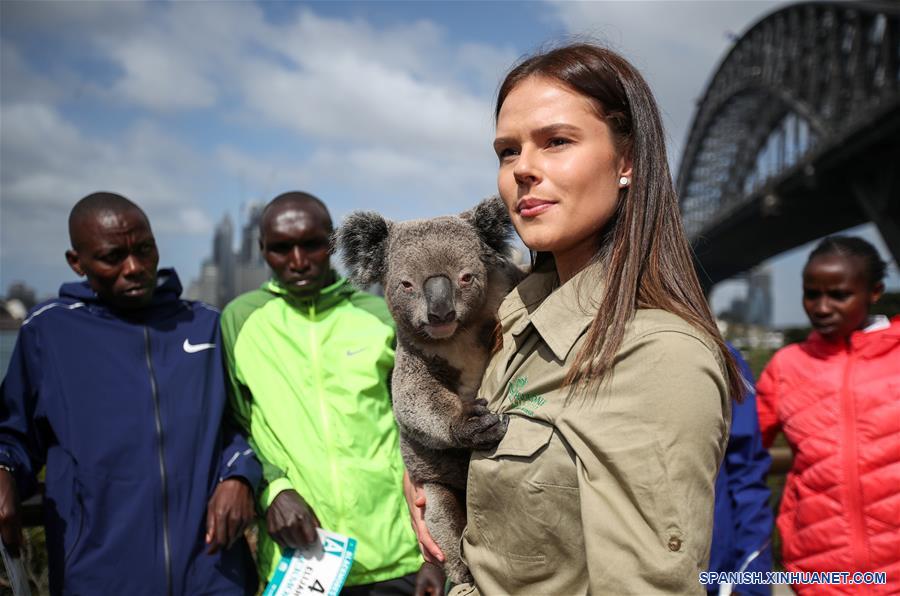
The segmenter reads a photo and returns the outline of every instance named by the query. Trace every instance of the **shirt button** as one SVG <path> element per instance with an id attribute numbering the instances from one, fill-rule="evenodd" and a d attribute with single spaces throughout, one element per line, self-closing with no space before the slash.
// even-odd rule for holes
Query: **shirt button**
<path id="1" fill-rule="evenodd" d="M 679 551 L 682 545 L 682 540 L 675 536 L 670 536 L 668 543 L 668 547 L 670 551 L 675 552 Z"/>

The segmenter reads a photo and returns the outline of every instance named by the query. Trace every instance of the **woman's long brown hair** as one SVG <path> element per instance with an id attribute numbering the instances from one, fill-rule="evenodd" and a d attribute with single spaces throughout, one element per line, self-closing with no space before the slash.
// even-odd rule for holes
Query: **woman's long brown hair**
<path id="1" fill-rule="evenodd" d="M 638 308 L 657 308 L 673 313 L 715 340 L 727 374 L 731 395 L 740 401 L 746 390 L 739 368 L 719 332 L 695 272 L 691 250 L 683 229 L 677 200 L 668 165 L 663 127 L 656 102 L 646 82 L 631 64 L 611 50 L 587 43 L 574 43 L 529 57 L 511 70 L 499 88 L 495 114 L 495 121 L 507 95 L 521 82 L 534 76 L 556 81 L 592 100 L 600 116 L 613 130 L 619 155 L 629 155 L 632 161 L 631 184 L 620 192 L 615 213 L 598 238 L 597 259 L 604 261 L 601 305 L 588 331 L 586 339 L 567 375 L 566 383 L 584 387 L 599 383 L 611 369 L 622 343 L 626 327 Z"/>

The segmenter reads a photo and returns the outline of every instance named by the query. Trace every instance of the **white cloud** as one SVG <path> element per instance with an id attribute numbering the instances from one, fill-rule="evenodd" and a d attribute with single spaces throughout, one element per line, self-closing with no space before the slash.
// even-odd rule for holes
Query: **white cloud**
<path id="1" fill-rule="evenodd" d="M 235 179 L 240 187 L 241 200 L 268 201 L 278 193 L 294 189 L 305 189 L 310 187 L 313 182 L 309 172 L 310 168 L 300 159 L 294 159 L 291 155 L 283 154 L 262 156 L 250 154 L 236 146 L 220 146 L 215 151 L 215 159 L 228 175 Z"/>
<path id="2" fill-rule="evenodd" d="M 324 179 L 342 177 L 345 185 L 354 190 L 361 196 L 382 196 L 392 198 L 396 203 L 390 216 L 404 217 L 419 217 L 450 213 L 470 207 L 479 199 L 496 191 L 495 175 L 497 170 L 487 158 L 478 167 L 466 162 L 453 161 L 437 162 L 426 157 L 403 152 L 395 152 L 378 147 L 357 149 L 347 153 L 319 152 L 310 161 L 310 167 Z M 356 208 L 379 209 L 376 205 L 363 205 Z"/>
<path id="3" fill-rule="evenodd" d="M 249 110 L 244 119 L 260 121 L 324 141 L 371 142 L 420 145 L 420 150 L 469 152 L 490 130 L 490 101 L 488 97 L 515 52 L 470 42 L 459 46 L 448 42 L 443 28 L 424 19 L 378 30 L 365 21 L 322 17 L 304 7 L 277 25 L 266 22 L 259 7 L 249 3 L 209 3 L 174 3 L 146 12 L 142 25 L 111 30 L 97 28 L 91 44 L 119 69 L 109 92 L 130 104 L 157 111 L 206 108 L 221 104 L 227 97 L 237 102 L 237 111 Z"/>
<path id="4" fill-rule="evenodd" d="M 27 66 L 18 48 L 13 44 L 5 40 L 0 40 L 0 72 L 3 84 L 0 88 L 0 95 L 4 101 L 56 101 L 61 97 L 62 93 L 59 82 L 32 72 Z"/>
<path id="5" fill-rule="evenodd" d="M 0 138 L 0 160 L 3 164 L 0 175 L 3 191 L 3 207 L 7 217 L 10 210 L 18 206 L 25 208 L 50 205 L 55 207 L 66 204 L 65 195 L 60 196 L 59 191 L 66 189 L 65 181 L 77 176 L 82 169 L 81 156 L 92 157 L 83 153 L 87 149 L 78 130 L 60 117 L 56 110 L 46 105 L 21 103 L 0 105 L 0 120 L 3 124 L 3 132 Z"/>
<path id="6" fill-rule="evenodd" d="M 267 22 L 259 6 L 249 3 L 175 3 L 152 7 L 141 4 L 142 20 L 116 16 L 117 28 L 103 27 L 100 15 L 83 33 L 96 54 L 117 67 L 107 91 L 95 86 L 98 93 L 156 113 L 227 106 L 243 122 L 288 131 L 321 143 L 377 144 L 442 159 L 471 155 L 489 143 L 491 131 L 491 99 L 496 83 L 515 55 L 515 51 L 476 43 L 453 44 L 447 41 L 444 29 L 425 19 L 379 29 L 362 20 L 328 18 L 302 7 L 288 18 L 274 24 Z"/>
<path id="7" fill-rule="evenodd" d="M 49 0 L 40 2 L 3 2 L 3 12 L 4 28 L 9 27 L 32 32 L 53 34 L 55 38 L 80 39 L 104 32 L 124 31 L 140 26 L 147 18 L 146 5 L 136 2 L 109 2 L 105 0 L 83 0 L 76 2 L 68 0 Z"/>
<path id="8" fill-rule="evenodd" d="M 435 60 L 446 49 L 443 29 L 431 22 L 422 20 L 377 29 L 362 19 L 347 20 L 320 16 L 311 10 L 305 8 L 298 11 L 294 19 L 283 24 L 273 37 L 267 40 L 268 46 L 290 58 L 294 63 L 303 65 L 322 64 L 326 65 L 333 59 L 348 55 L 365 56 L 374 63 L 389 64 L 399 71 L 406 72 L 419 79 L 439 80 L 440 76 L 431 69 Z"/>
<path id="9" fill-rule="evenodd" d="M 264 23 L 259 6 L 244 2 L 210 3 L 184 2 L 160 4 L 141 3 L 142 19 L 113 28 L 100 26 L 102 18 L 92 24 L 84 37 L 89 38 L 99 56 L 117 66 L 120 72 L 115 78 L 110 93 L 126 103 L 157 111 L 189 110 L 214 106 L 233 83 L 231 66 L 243 60 L 243 56 L 256 41 L 268 37 L 269 27 Z"/>
<path id="10" fill-rule="evenodd" d="M 427 154 L 443 160 L 449 154 L 468 155 L 488 140 L 491 130 L 490 99 L 467 91 L 462 83 L 447 72 L 463 73 L 480 82 L 488 77 L 487 67 L 502 73 L 497 52 L 471 43 L 460 53 L 444 42 L 442 31 L 432 24 L 420 21 L 405 27 L 376 31 L 364 22 L 327 19 L 303 9 L 295 21 L 286 25 L 267 41 L 269 49 L 284 56 L 285 61 L 258 57 L 242 64 L 238 73 L 242 93 L 254 114 L 264 121 L 325 142 L 337 141 L 384 146 Z M 475 57 L 490 57 L 476 64 Z"/>
<path id="11" fill-rule="evenodd" d="M 459 74 L 464 77 L 466 72 L 470 72 L 476 77 L 479 84 L 490 96 L 492 101 L 494 95 L 507 71 L 519 57 L 519 53 L 510 48 L 501 48 L 489 46 L 483 44 L 465 43 L 458 47 L 457 60 Z"/>
<path id="12" fill-rule="evenodd" d="M 32 226 L 48 218 L 56 220 L 59 232 L 63 232 L 68 209 L 79 198 L 91 192 L 104 189 L 121 193 L 141 203 L 155 224 L 185 234 L 207 233 L 211 228 L 207 217 L 201 218 L 188 198 L 196 194 L 203 184 L 193 180 L 193 172 L 205 169 L 200 158 L 175 139 L 148 123 L 140 123 L 127 130 L 120 139 L 109 141 L 86 134 L 66 120 L 53 107 L 37 104 L 4 104 L 0 109 L 3 131 L 0 141 L 0 159 L 3 163 L 0 179 L 4 228 L 3 245 L 4 257 L 20 256 L 19 251 L 30 251 L 27 239 L 38 237 L 30 232 Z M 6 234 L 12 234 L 25 241 L 21 244 Z"/>
<path id="13" fill-rule="evenodd" d="M 131 103 L 153 109 L 162 110 L 211 107 L 215 102 L 217 94 L 215 85 L 200 73 L 196 71 L 188 61 L 183 60 L 180 50 L 155 41 L 134 39 L 117 48 L 116 58 L 125 70 L 124 76 L 116 82 L 112 91 L 121 95 Z"/>
<path id="14" fill-rule="evenodd" d="M 198 208 L 192 207 L 183 207 L 175 210 L 170 217 L 165 217 L 155 216 L 154 223 L 155 231 L 172 234 L 186 234 L 200 236 L 206 236 L 210 234 L 212 230 L 212 222 L 209 215 L 204 211 Z"/>
<path id="15" fill-rule="evenodd" d="M 346 54 L 334 57 L 326 64 L 309 64 L 306 69 L 291 71 L 270 65 L 255 67 L 244 81 L 248 105 L 269 122 L 324 141 L 342 141 L 410 148 L 436 156 L 469 153 L 487 140 L 490 130 L 490 103 L 449 89 L 417 81 L 408 73 L 380 63 L 375 63 L 360 55 Z"/>
<path id="16" fill-rule="evenodd" d="M 465 210 L 481 198 L 495 191 L 495 166 L 489 155 L 476 164 L 466 161 L 437 162 L 425 156 L 374 146 L 340 150 L 321 148 L 304 160 L 291 160 L 289 156 L 274 156 L 263 159 L 248 155 L 235 147 L 220 147 L 216 152 L 216 158 L 225 169 L 249 187 L 257 190 L 245 193 L 247 199 L 267 201 L 280 192 L 292 189 L 306 190 L 320 195 L 331 208 L 336 219 L 354 209 L 377 209 L 394 218 L 423 217 Z"/>

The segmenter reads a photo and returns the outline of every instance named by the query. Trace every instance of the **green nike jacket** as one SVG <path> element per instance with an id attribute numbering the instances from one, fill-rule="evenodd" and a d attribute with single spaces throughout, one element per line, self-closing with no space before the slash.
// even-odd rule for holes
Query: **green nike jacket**
<path id="1" fill-rule="evenodd" d="M 323 528 L 357 539 L 356 557 L 345 585 L 357 585 L 392 579 L 417 571 L 422 563 L 402 492 L 403 468 L 387 382 L 394 362 L 394 325 L 383 299 L 351 288 L 345 279 L 339 279 L 311 300 L 297 300 L 274 279 L 232 301 L 222 312 L 222 332 L 234 411 L 264 467 L 264 481 L 257 501 L 263 514 L 279 492 L 293 487 L 313 508 Z M 280 548 L 267 534 L 264 514 L 260 523 L 258 561 L 261 576 L 270 579 L 280 559 Z"/>

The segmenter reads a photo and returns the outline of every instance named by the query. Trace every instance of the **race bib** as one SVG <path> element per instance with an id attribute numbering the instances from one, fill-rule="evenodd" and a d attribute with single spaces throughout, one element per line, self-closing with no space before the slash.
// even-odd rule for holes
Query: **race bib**
<path id="1" fill-rule="evenodd" d="M 262 596 L 309 596 L 319 594 L 330 596 L 338 596 L 352 564 L 356 545 L 355 539 L 317 528 L 319 540 L 316 544 L 300 549 L 286 549 L 282 551 L 282 558 L 271 581 Z"/>

